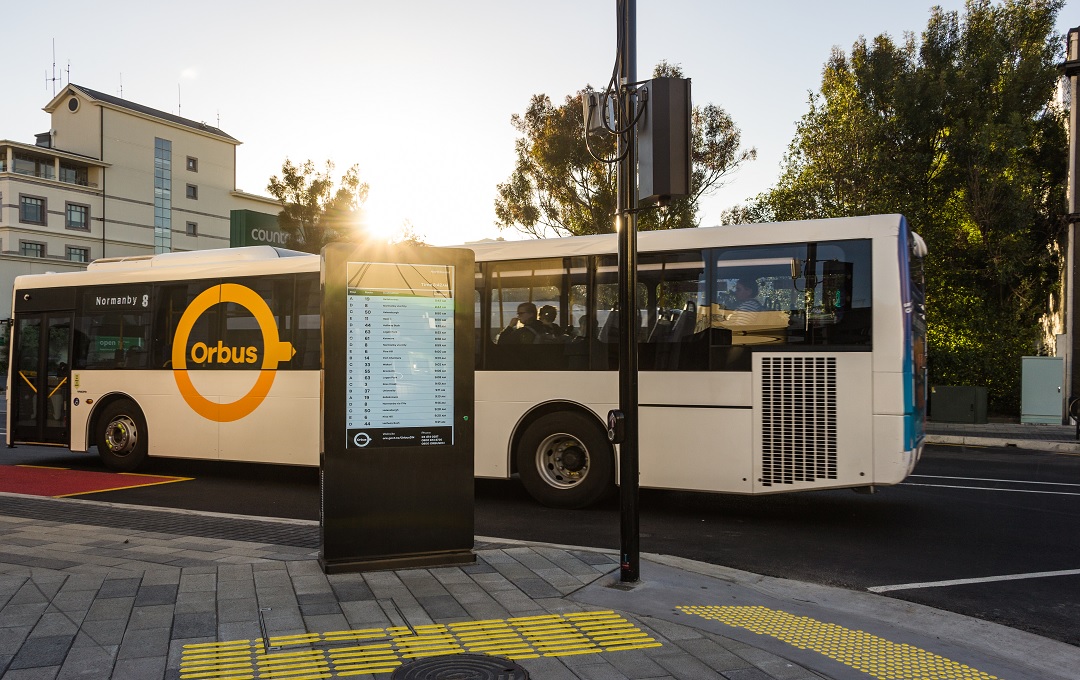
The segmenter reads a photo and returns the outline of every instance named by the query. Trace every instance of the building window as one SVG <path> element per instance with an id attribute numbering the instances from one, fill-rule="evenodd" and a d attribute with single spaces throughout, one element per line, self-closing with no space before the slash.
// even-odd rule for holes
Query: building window
<path id="1" fill-rule="evenodd" d="M 15 173 L 33 176 L 41 178 L 50 179 L 54 179 L 54 161 L 49 158 L 40 157 L 25 153 L 19 152 L 15 152 L 13 156 L 13 169 Z"/>
<path id="2" fill-rule="evenodd" d="M 89 261 L 89 249 L 80 247 L 66 246 L 66 259 L 75 262 L 82 262 L 84 263 Z"/>
<path id="3" fill-rule="evenodd" d="M 61 162 L 60 169 L 60 181 L 65 183 L 76 184 L 82 186 L 88 186 L 88 168 Z"/>
<path id="4" fill-rule="evenodd" d="M 187 170 L 193 172 L 198 172 L 198 159 L 194 157 L 188 156 L 186 160 L 187 164 Z"/>
<path id="5" fill-rule="evenodd" d="M 40 197 L 26 196 L 20 196 L 20 222 L 25 223 L 42 225 L 46 225 L 46 200 Z"/>
<path id="6" fill-rule="evenodd" d="M 86 205 L 66 203 L 66 228 L 79 230 L 88 231 L 90 226 L 89 221 L 89 214 L 90 208 Z"/>
<path id="7" fill-rule="evenodd" d="M 186 234 L 190 236 L 198 236 L 198 226 L 197 222 L 188 221 L 186 224 Z"/>
<path id="8" fill-rule="evenodd" d="M 186 189 L 186 198 L 194 200 L 198 200 L 198 189 L 197 185 L 187 184 Z"/>
<path id="9" fill-rule="evenodd" d="M 24 256 L 41 258 L 45 257 L 46 252 L 44 243 L 25 241 L 20 241 L 20 255 Z"/>
<path id="10" fill-rule="evenodd" d="M 154 203 L 154 239 L 155 253 L 163 253 L 172 251 L 171 244 L 171 141 L 155 137 L 155 146 Z"/>

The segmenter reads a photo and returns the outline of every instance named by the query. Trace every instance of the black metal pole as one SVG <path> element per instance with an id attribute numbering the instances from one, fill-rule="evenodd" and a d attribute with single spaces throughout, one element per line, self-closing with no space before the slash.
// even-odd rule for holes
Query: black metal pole
<path id="1" fill-rule="evenodd" d="M 1080 77 L 1080 26 L 1068 31 L 1066 60 L 1063 73 L 1069 78 L 1070 92 L 1068 202 L 1068 229 L 1067 236 L 1065 329 L 1067 340 L 1067 348 L 1058 348 L 1057 356 L 1066 356 L 1067 413 L 1065 423 L 1072 408 L 1071 400 L 1080 398 L 1080 372 L 1076 365 L 1080 352 L 1080 324 L 1076 323 L 1080 305 L 1080 259 L 1077 255 L 1077 249 L 1080 245 L 1080 163 L 1080 141 L 1077 137 L 1080 132 Z M 1080 434 L 1080 418 L 1076 424 Z"/>
<path id="2" fill-rule="evenodd" d="M 637 582 L 640 577 L 639 549 L 638 360 L 636 336 L 640 321 L 636 301 L 637 277 L 636 273 L 637 251 L 636 217 L 633 211 L 637 203 L 636 130 L 618 136 L 619 154 L 625 151 L 626 155 L 618 169 L 619 225 L 619 286 L 620 332 L 619 404 L 625 418 L 625 438 L 620 448 L 621 561 L 620 581 L 624 583 Z M 621 0 L 625 10 L 619 18 L 619 87 L 626 93 L 636 80 L 636 0 Z M 624 129 L 634 118 L 634 105 L 631 96 L 623 96 L 618 127 Z"/>

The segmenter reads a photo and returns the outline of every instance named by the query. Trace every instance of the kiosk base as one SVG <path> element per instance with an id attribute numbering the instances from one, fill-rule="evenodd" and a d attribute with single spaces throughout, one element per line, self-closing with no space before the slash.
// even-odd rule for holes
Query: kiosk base
<path id="1" fill-rule="evenodd" d="M 402 569 L 468 565 L 476 563 L 476 555 L 470 550 L 460 551 L 429 553 L 387 557 L 373 557 L 369 559 L 357 559 L 353 558 L 329 560 L 320 555 L 318 561 L 324 573 L 329 574 Z"/>

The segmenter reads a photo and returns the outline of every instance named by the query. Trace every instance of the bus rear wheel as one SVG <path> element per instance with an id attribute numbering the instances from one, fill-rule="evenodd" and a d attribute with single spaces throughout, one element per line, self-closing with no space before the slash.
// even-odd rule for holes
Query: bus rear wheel
<path id="1" fill-rule="evenodd" d="M 530 494 L 544 505 L 561 508 L 582 508 L 599 501 L 614 488 L 614 464 L 611 448 L 599 425 L 581 413 L 553 413 L 540 418 L 525 429 L 517 453 L 517 468 L 522 482 Z"/>
<path id="2" fill-rule="evenodd" d="M 147 457 L 148 450 L 147 431 L 145 420 L 137 406 L 132 401 L 124 399 L 114 402 L 106 407 L 99 420 L 95 440 L 100 457 L 107 468 L 122 472 L 131 472 L 140 467 Z"/>

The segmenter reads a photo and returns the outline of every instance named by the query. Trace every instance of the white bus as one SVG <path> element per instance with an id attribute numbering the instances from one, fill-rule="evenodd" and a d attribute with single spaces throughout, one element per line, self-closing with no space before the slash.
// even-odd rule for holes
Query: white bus
<path id="1" fill-rule="evenodd" d="M 925 245 L 899 215 L 649 232 L 639 234 L 638 305 L 640 485 L 647 487 L 747 494 L 897 484 L 911 472 L 923 449 L 925 408 L 925 322 L 922 269 Z M 307 465 L 319 464 L 320 383 L 319 258 L 265 246 L 94 261 L 85 272 L 23 276 L 15 280 L 7 443 L 51 444 L 84 452 L 95 446 L 107 467 L 135 470 L 148 455 Z M 616 235 L 469 244 L 476 256 L 476 477 L 507 478 L 517 473 L 531 495 L 550 506 L 579 507 L 595 502 L 615 486 L 619 450 L 607 442 L 603 418 L 618 402 Z M 531 304 L 551 321 L 536 334 L 506 333 L 521 309 L 528 318 Z"/>

